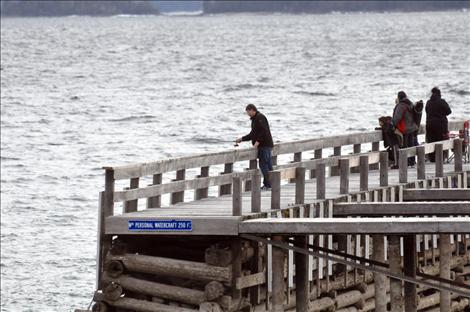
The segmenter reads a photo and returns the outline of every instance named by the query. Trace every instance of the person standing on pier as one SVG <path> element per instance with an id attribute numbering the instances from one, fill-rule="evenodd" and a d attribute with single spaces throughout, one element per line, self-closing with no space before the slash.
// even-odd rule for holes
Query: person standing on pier
<path id="1" fill-rule="evenodd" d="M 425 109 L 426 113 L 426 142 L 429 143 L 445 140 L 449 138 L 448 132 L 448 123 L 447 116 L 452 112 L 448 104 L 445 100 L 441 98 L 441 91 L 435 86 L 431 91 L 431 98 L 427 101 Z M 435 154 L 433 153 L 429 155 L 430 162 L 435 162 Z"/>
<path id="2" fill-rule="evenodd" d="M 414 135 L 418 128 L 418 127 L 414 121 L 413 114 L 414 107 L 412 102 L 408 98 L 404 90 L 397 93 L 396 105 L 393 112 L 393 123 L 395 127 L 403 136 L 403 141 L 402 148 L 406 148 L 415 146 L 415 140 Z M 408 166 L 415 166 L 415 160 L 413 156 L 408 159 Z"/>
<path id="3" fill-rule="evenodd" d="M 251 132 L 243 137 L 235 139 L 237 144 L 243 141 L 251 141 L 254 147 L 258 149 L 259 166 L 263 176 L 263 185 L 262 189 L 265 190 L 272 188 L 269 179 L 268 172 L 273 170 L 272 163 L 272 155 L 273 141 L 268 121 L 264 115 L 258 111 L 255 105 L 251 104 L 246 106 L 246 112 L 251 120 Z"/>

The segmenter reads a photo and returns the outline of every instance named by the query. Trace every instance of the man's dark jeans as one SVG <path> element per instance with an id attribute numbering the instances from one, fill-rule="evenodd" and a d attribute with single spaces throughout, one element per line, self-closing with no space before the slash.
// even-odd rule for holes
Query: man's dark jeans
<path id="1" fill-rule="evenodd" d="M 259 166 L 264 178 L 263 183 L 264 187 L 271 187 L 269 180 L 268 172 L 273 170 L 272 163 L 272 158 L 271 151 L 272 153 L 272 148 L 268 147 L 259 147 L 258 150 Z"/>

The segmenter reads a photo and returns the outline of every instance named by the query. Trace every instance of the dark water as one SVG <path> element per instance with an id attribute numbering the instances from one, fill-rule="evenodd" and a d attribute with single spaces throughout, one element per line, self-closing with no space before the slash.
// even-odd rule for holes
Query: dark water
<path id="1" fill-rule="evenodd" d="M 243 15 L 192 17 L 150 17 L 1 19 L 1 311 L 67 311 L 88 305 L 94 287 L 97 209 L 97 194 L 103 187 L 102 166 L 155 160 L 168 157 L 231 148 L 232 139 L 248 131 L 249 124 L 242 111 L 247 103 L 257 104 L 270 120 L 275 140 L 282 141 L 373 129 L 378 116 L 391 113 L 396 92 L 404 88 L 412 100 L 427 99 L 431 87 L 438 85 L 454 111 L 453 118 L 470 117 L 470 15 L 468 12 L 319 15 Z"/>

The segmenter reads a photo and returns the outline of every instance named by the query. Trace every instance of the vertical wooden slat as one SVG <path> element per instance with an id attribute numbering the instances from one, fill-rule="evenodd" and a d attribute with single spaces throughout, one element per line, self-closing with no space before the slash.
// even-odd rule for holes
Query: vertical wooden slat
<path id="1" fill-rule="evenodd" d="M 380 151 L 380 142 L 372 142 L 372 150 L 373 152 L 377 152 Z M 377 170 L 379 169 L 379 165 L 377 164 L 372 164 L 369 166 L 370 170 Z"/>
<path id="2" fill-rule="evenodd" d="M 261 173 L 257 170 L 255 170 L 253 175 L 252 178 L 252 185 L 254 185 L 251 192 L 251 212 L 255 213 L 257 212 L 261 212 L 261 191 L 259 185 L 260 187 L 261 179 Z"/>
<path id="3" fill-rule="evenodd" d="M 277 312 L 284 312 L 285 290 L 284 270 L 285 266 L 285 257 L 284 250 L 278 247 L 273 246 L 272 251 L 272 300 L 272 311 Z M 273 236 L 272 240 L 276 242 L 283 242 L 282 236 Z"/>
<path id="4" fill-rule="evenodd" d="M 386 288 L 387 280 L 386 276 L 382 275 L 383 274 L 373 273 L 374 277 L 375 301 L 375 312 L 387 312 L 387 290 Z M 373 242 L 373 255 L 372 253 L 373 260 L 383 263 L 385 261 L 384 252 L 384 236 L 378 234 L 372 236 Z"/>
<path id="5" fill-rule="evenodd" d="M 280 183 L 281 181 L 280 176 L 280 172 L 278 171 L 271 171 L 270 173 L 269 171 L 271 186 L 271 209 L 273 210 L 277 210 L 281 208 L 280 206 L 281 188 Z"/>
<path id="6" fill-rule="evenodd" d="M 338 176 L 339 174 L 339 168 L 338 166 L 334 166 L 332 167 L 331 168 L 331 176 Z M 333 155 L 336 156 L 340 156 L 341 154 L 341 146 L 337 147 L 334 147 L 334 150 Z"/>
<path id="7" fill-rule="evenodd" d="M 439 234 L 439 249 L 440 253 L 439 257 L 440 261 L 440 277 L 446 279 L 450 279 L 450 269 L 452 253 L 450 241 L 450 234 Z M 442 290 L 440 292 L 440 312 L 449 312 L 450 310 L 451 301 L 450 292 Z M 437 156 L 436 161 L 437 163 Z"/>
<path id="8" fill-rule="evenodd" d="M 132 200 L 125 202 L 125 207 L 124 211 L 125 213 L 129 212 L 133 212 L 137 211 L 138 204 L 138 200 L 136 199 L 137 200 Z M 137 177 L 135 178 L 131 178 L 130 180 L 130 184 L 129 189 L 135 189 L 139 187 L 139 178 Z"/>
<path id="9" fill-rule="evenodd" d="M 325 175 L 325 164 L 323 163 L 319 163 L 321 164 L 317 164 L 315 173 L 316 175 L 316 199 L 325 199 L 326 194 Z"/>
<path id="10" fill-rule="evenodd" d="M 404 238 L 404 256 L 403 260 L 404 266 L 404 274 L 409 277 L 416 278 L 417 259 L 416 246 L 416 235 L 406 235 Z M 405 282 L 404 286 L 405 302 L 405 312 L 417 312 L 417 291 L 416 284 L 408 282 Z"/>
<path id="11" fill-rule="evenodd" d="M 314 159 L 321 159 L 322 157 L 322 149 L 316 149 L 314 152 Z M 310 172 L 310 179 L 314 179 L 316 176 L 315 169 L 312 169 Z"/>
<path id="12" fill-rule="evenodd" d="M 399 182 L 402 183 L 407 183 L 408 179 L 408 164 L 407 151 L 405 150 L 400 150 L 399 155 Z"/>
<path id="13" fill-rule="evenodd" d="M 303 204 L 305 200 L 305 177 L 306 169 L 303 167 L 298 167 L 296 168 L 295 189 L 295 203 L 298 204 Z"/>
<path id="14" fill-rule="evenodd" d="M 197 200 L 198 200 L 209 197 L 208 196 L 208 188 L 199 188 L 201 189 L 196 189 L 194 193 L 194 199 Z M 200 175 L 197 176 L 201 178 L 210 176 L 209 175 L 209 166 L 204 166 L 206 167 L 201 167 L 200 171 Z"/>
<path id="15" fill-rule="evenodd" d="M 219 186 L 219 196 L 231 194 L 231 184 L 225 184 L 227 185 L 223 185 Z M 222 174 L 226 174 L 234 172 L 233 171 L 233 163 L 226 163 L 224 166 L 224 170 Z"/>
<path id="16" fill-rule="evenodd" d="M 242 214 L 242 181 L 240 177 L 236 176 L 234 176 L 232 182 L 233 187 L 232 202 L 232 216 L 241 216 Z"/>
<path id="17" fill-rule="evenodd" d="M 360 191 L 367 191 L 368 189 L 368 185 L 369 165 L 369 159 L 368 155 L 363 155 L 361 156 L 360 157 Z"/>
<path id="18" fill-rule="evenodd" d="M 177 192 L 171 193 L 171 197 L 170 202 L 172 204 L 174 204 L 185 201 L 184 200 L 184 191 L 180 191 L 182 192 Z M 176 177 L 175 181 L 178 181 L 185 180 L 185 175 L 186 171 L 185 169 L 181 169 L 181 170 L 176 171 Z"/>
<path id="19" fill-rule="evenodd" d="M 353 154 L 360 154 L 361 152 L 361 144 L 354 144 L 353 147 Z M 354 167 L 352 168 L 351 169 L 351 173 L 359 173 L 359 167 Z"/>
<path id="20" fill-rule="evenodd" d="M 294 153 L 293 159 L 293 163 L 300 162 L 302 161 L 302 153 L 300 152 L 296 152 L 298 153 Z M 295 178 L 289 180 L 290 183 L 294 183 L 295 182 Z"/>
<path id="21" fill-rule="evenodd" d="M 295 275 L 296 297 L 296 312 L 308 312 L 309 294 L 309 282 L 308 278 L 309 272 L 308 273 L 309 267 L 308 262 L 309 258 L 308 256 L 300 253 L 295 253 Z M 295 236 L 295 246 L 304 249 L 308 248 L 307 247 L 307 242 L 308 236 Z"/>
<path id="22" fill-rule="evenodd" d="M 421 180 L 425 179 L 425 174 L 426 176 L 425 169 L 425 147 L 421 145 L 416 147 L 417 155 L 417 178 Z"/>
<path id="23" fill-rule="evenodd" d="M 389 267 L 392 273 L 393 272 L 401 275 L 401 267 L 400 244 L 400 237 L 395 235 L 391 235 L 388 240 L 388 251 Z M 390 298 L 391 312 L 403 312 L 404 304 L 403 299 L 402 288 L 402 284 L 401 280 L 390 278 Z"/>
<path id="24" fill-rule="evenodd" d="M 252 185 L 253 184 L 257 187 L 259 188 L 259 182 L 258 184 L 254 184 L 253 181 L 249 180 L 248 180 L 246 181 L 245 182 L 245 191 L 251 191 Z M 249 161 L 249 170 L 252 170 L 257 169 L 257 164 L 258 166 L 257 159 L 253 159 Z"/>
<path id="25" fill-rule="evenodd" d="M 157 208 L 161 207 L 161 197 L 159 194 L 158 196 L 150 197 L 147 200 L 147 208 Z M 160 173 L 158 174 L 154 174 L 153 177 L 152 185 L 158 185 L 162 183 L 162 174 Z"/>
<path id="26" fill-rule="evenodd" d="M 349 160 L 348 158 L 344 158 L 339 160 L 340 176 L 340 194 L 348 194 L 349 192 L 349 175 L 350 173 Z"/>
<path id="27" fill-rule="evenodd" d="M 462 172 L 462 168 L 463 168 L 462 164 L 463 160 L 463 151 L 462 140 L 458 138 L 454 140 L 454 147 L 453 145 L 454 151 L 454 171 L 457 172 Z"/>
<path id="28" fill-rule="evenodd" d="M 380 152 L 380 161 L 379 159 L 380 167 L 380 185 L 381 187 L 385 187 L 388 186 L 388 152 L 384 151 L 385 152 Z"/>
<path id="29" fill-rule="evenodd" d="M 444 176 L 443 167 L 443 161 L 444 163 L 443 154 L 443 144 L 441 143 L 436 143 L 435 146 L 435 176 L 438 177 L 442 177 Z"/>

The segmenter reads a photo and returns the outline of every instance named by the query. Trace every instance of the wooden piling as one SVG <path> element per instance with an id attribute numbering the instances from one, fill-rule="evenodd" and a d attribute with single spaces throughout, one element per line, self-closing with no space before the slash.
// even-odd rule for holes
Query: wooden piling
<path id="1" fill-rule="evenodd" d="M 403 259 L 404 267 L 404 273 L 406 276 L 416 278 L 417 259 L 416 248 L 416 235 L 406 235 L 404 238 L 404 255 Z M 417 312 L 417 291 L 416 284 L 408 282 L 404 282 L 405 308 L 405 312 Z"/>
<path id="2" fill-rule="evenodd" d="M 458 138 L 454 140 L 454 147 L 453 145 L 454 153 L 454 171 L 457 172 L 462 172 L 463 164 L 462 166 L 463 160 L 463 149 L 462 140 Z"/>
<path id="3" fill-rule="evenodd" d="M 308 262 L 309 256 L 299 253 L 295 253 L 295 275 L 296 297 L 296 312 L 307 312 L 309 304 L 309 286 L 308 273 L 309 267 Z M 308 236 L 295 236 L 295 246 L 306 250 L 307 246 Z"/>
<path id="4" fill-rule="evenodd" d="M 439 234 L 439 249 L 440 253 L 439 257 L 440 263 L 440 277 L 446 279 L 450 279 L 450 269 L 452 257 L 451 247 L 450 240 L 450 234 Z M 441 290 L 440 293 L 440 312 L 450 312 L 450 302 L 451 304 L 450 292 Z M 437 152 L 436 154 L 436 164 L 437 162 Z"/>
<path id="5" fill-rule="evenodd" d="M 274 246 L 272 248 L 272 312 L 284 312 L 285 290 L 284 272 L 285 262 L 284 249 Z M 278 242 L 282 242 L 283 240 L 282 236 L 273 236 L 271 240 Z"/>
<path id="6" fill-rule="evenodd" d="M 360 156 L 360 168 L 359 166 L 360 172 L 360 191 L 367 191 L 368 189 L 368 185 L 369 165 L 369 156 L 367 155 L 364 155 Z"/>
<path id="7" fill-rule="evenodd" d="M 379 160 L 380 168 L 380 185 L 381 187 L 385 187 L 388 186 L 388 152 L 384 151 L 382 152 L 380 152 Z"/>
<path id="8" fill-rule="evenodd" d="M 443 167 L 443 161 L 444 163 L 443 154 L 443 144 L 441 143 L 436 143 L 435 146 L 435 176 L 438 177 L 442 177 L 444 176 Z"/>
<path id="9" fill-rule="evenodd" d="M 348 158 L 344 158 L 339 160 L 340 176 L 340 194 L 348 194 L 349 192 L 349 179 L 350 171 L 349 160 Z"/>
<path id="10" fill-rule="evenodd" d="M 391 271 L 397 274 L 401 274 L 401 267 L 400 244 L 400 237 L 396 235 L 390 235 L 388 241 L 388 251 L 389 267 Z M 404 304 L 403 299 L 402 288 L 402 284 L 401 280 L 390 278 L 390 294 L 391 312 L 403 312 Z"/>
<path id="11" fill-rule="evenodd" d="M 386 276 L 382 275 L 383 274 L 374 273 L 374 279 L 375 301 L 375 312 L 387 312 L 387 280 Z M 372 256 L 373 260 L 383 263 L 385 261 L 384 240 L 384 235 L 372 235 L 373 243 L 373 252 Z"/>
<path id="12" fill-rule="evenodd" d="M 325 179 L 325 164 L 323 163 L 319 163 L 321 164 L 317 164 L 315 173 L 316 175 L 316 199 L 325 199 L 326 192 Z"/>
<path id="13" fill-rule="evenodd" d="M 298 167 L 296 168 L 295 187 L 295 204 L 303 204 L 305 200 L 305 179 L 306 169 L 303 167 Z"/>
<path id="14" fill-rule="evenodd" d="M 424 180 L 425 178 L 425 147 L 423 146 L 418 146 L 416 147 L 417 157 L 417 178 L 421 180 Z"/>

